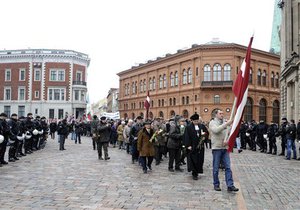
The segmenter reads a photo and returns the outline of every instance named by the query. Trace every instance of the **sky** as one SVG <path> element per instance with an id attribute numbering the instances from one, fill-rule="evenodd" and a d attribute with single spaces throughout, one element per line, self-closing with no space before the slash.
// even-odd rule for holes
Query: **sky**
<path id="1" fill-rule="evenodd" d="M 33 0 L 11 0 L 0 2 L 1 14 L 0 50 L 27 49 L 64 49 L 73 50 L 88 54 L 91 60 L 88 70 L 88 88 L 90 103 L 96 102 L 107 96 L 109 89 L 119 87 L 119 78 L 116 73 L 126 70 L 139 63 L 144 63 L 148 60 L 170 53 L 174 53 L 179 49 L 189 47 L 193 44 L 204 44 L 216 38 L 224 42 L 241 44 L 247 46 L 251 35 L 255 34 L 253 48 L 268 51 L 270 47 L 274 4 L 275 0 L 147 0 Z"/>

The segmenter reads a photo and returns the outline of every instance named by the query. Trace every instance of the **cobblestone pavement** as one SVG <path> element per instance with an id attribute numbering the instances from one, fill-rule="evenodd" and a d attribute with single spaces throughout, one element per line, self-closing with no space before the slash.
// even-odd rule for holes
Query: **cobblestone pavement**
<path id="1" fill-rule="evenodd" d="M 66 140 L 66 151 L 59 151 L 57 141 L 49 139 L 45 149 L 26 156 L 17 162 L 11 163 L 0 168 L 0 209 L 93 209 L 172 209 L 176 210 L 185 209 L 278 209 L 300 209 L 300 161 L 292 160 L 286 160 L 281 156 L 274 156 L 246 150 L 239 154 L 235 153 L 231 154 L 232 166 L 235 184 L 241 190 L 237 193 L 228 193 L 225 186 L 224 173 L 220 171 L 221 192 L 213 191 L 212 178 L 211 150 L 206 150 L 204 174 L 195 182 L 185 168 L 185 172 L 168 172 L 166 158 L 160 166 L 153 165 L 153 170 L 147 174 L 143 174 L 141 168 L 136 164 L 131 164 L 131 157 L 124 151 L 110 147 L 109 152 L 111 160 L 107 161 L 97 159 L 97 152 L 92 150 L 91 139 L 84 137 L 81 144 L 75 144 L 70 140 Z"/>

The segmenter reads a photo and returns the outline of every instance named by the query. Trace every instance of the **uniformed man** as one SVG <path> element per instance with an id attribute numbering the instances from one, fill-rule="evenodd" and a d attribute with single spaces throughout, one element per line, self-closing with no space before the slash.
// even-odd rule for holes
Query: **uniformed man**
<path id="1" fill-rule="evenodd" d="M 106 118 L 107 117 L 103 116 L 100 118 L 100 122 L 97 129 L 99 135 L 99 139 L 97 143 L 98 154 L 98 158 L 99 160 L 103 160 L 102 153 L 102 147 L 104 151 L 104 158 L 105 160 L 109 160 L 110 158 L 108 155 L 108 146 L 110 139 L 111 130 L 111 126 L 108 122 L 107 124 Z"/>
<path id="2" fill-rule="evenodd" d="M 17 137 L 20 131 L 18 123 L 18 119 L 17 114 L 13 113 L 11 116 L 10 121 L 9 119 L 8 123 L 10 130 L 10 134 L 9 138 L 10 143 L 9 154 L 9 162 L 15 162 L 15 160 L 19 160 L 16 156 L 17 152 L 16 154 L 18 144 L 18 140 Z"/>
<path id="3" fill-rule="evenodd" d="M 7 114 L 3 113 L 1 113 L 0 116 L 0 133 L 3 137 L 2 143 L 0 143 L 0 164 L 2 167 L 2 164 L 8 164 L 8 162 L 4 160 L 6 150 L 6 146 L 9 138 L 10 132 L 9 125 L 8 125 L 6 120 L 7 118 Z"/>

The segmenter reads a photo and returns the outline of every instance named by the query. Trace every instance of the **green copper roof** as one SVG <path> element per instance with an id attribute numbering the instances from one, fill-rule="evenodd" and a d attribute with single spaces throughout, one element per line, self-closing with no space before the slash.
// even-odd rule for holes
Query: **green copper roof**
<path id="1" fill-rule="evenodd" d="M 280 54 L 280 40 L 279 36 L 281 23 L 281 9 L 277 6 L 278 2 L 278 0 L 274 0 L 274 12 L 273 17 L 272 34 L 271 41 L 270 52 L 277 54 Z"/>

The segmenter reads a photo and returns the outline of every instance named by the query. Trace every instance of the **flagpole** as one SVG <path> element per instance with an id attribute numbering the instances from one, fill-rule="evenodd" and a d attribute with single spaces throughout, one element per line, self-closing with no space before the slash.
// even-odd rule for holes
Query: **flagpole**
<path id="1" fill-rule="evenodd" d="M 235 110 L 236 109 L 237 97 L 235 97 L 232 108 L 230 118 L 229 120 L 232 120 L 234 116 Z M 229 134 L 230 126 L 227 127 L 225 138 L 224 141 L 225 142 L 229 141 L 227 140 L 229 139 L 227 139 Z"/>

